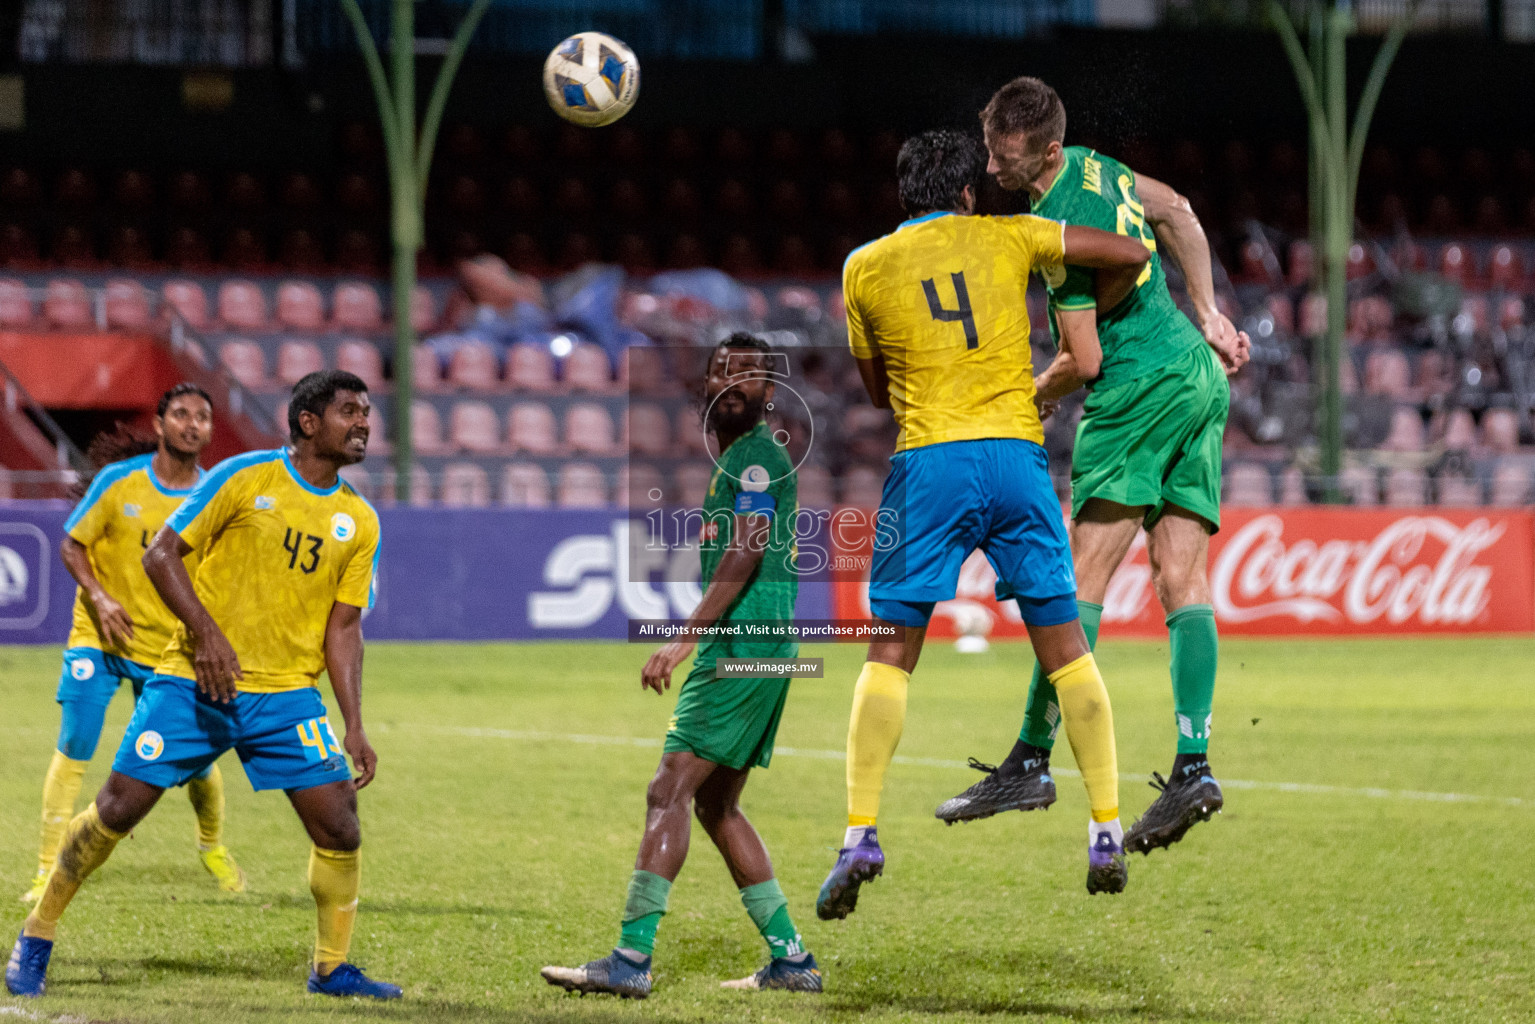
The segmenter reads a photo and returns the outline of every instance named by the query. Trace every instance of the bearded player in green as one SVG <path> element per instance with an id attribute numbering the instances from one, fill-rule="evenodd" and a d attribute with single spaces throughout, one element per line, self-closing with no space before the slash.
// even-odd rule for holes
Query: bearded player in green
<path id="1" fill-rule="evenodd" d="M 1073 266 L 1044 269 L 1057 356 L 1035 383 L 1042 415 L 1048 416 L 1061 398 L 1085 384 L 1090 388 L 1072 455 L 1072 544 L 1081 620 L 1090 645 L 1095 645 L 1107 585 L 1142 527 L 1146 528 L 1153 583 L 1169 628 L 1177 749 L 1171 776 L 1152 783 L 1162 793 L 1124 836 L 1124 849 L 1144 853 L 1177 842 L 1193 825 L 1220 810 L 1224 799 L 1207 758 L 1219 646 L 1206 569 L 1209 537 L 1219 526 L 1222 441 L 1230 399 L 1226 378 L 1248 360 L 1250 342 L 1216 307 L 1208 242 L 1188 202 L 1172 188 L 1084 147 L 1063 147 L 1066 113 L 1056 92 L 1038 79 L 1022 77 L 1000 88 L 980 115 L 992 172 L 1004 189 L 1029 191 L 1034 215 L 1139 237 L 1154 254 L 1129 295 L 1106 309 L 1097 299 L 1093 271 Z M 1044 808 L 1055 799 L 1048 761 L 1060 715 L 1056 692 L 1036 666 L 1020 738 L 1006 759 L 969 790 L 938 807 L 937 817 L 948 822 L 983 818 L 1003 810 Z M 1157 249 L 1160 241 L 1183 272 L 1200 327 L 1185 317 L 1171 298 Z"/>
<path id="2" fill-rule="evenodd" d="M 794 659 L 799 648 L 795 640 L 717 637 L 705 640 L 682 687 L 665 740 L 661 762 L 647 792 L 646 824 L 630 885 L 617 947 L 607 957 L 573 968 L 546 966 L 540 973 L 550 983 L 571 991 L 612 993 L 627 998 L 646 998 L 650 994 L 652 953 L 660 918 L 666 913 L 670 888 L 686 858 L 694 814 L 722 855 L 747 910 L 767 944 L 771 961 L 751 977 L 722 983 L 725 988 L 821 992 L 823 983 L 815 959 L 803 948 L 764 845 L 738 804 L 752 766 L 768 767 L 788 693 L 789 679 L 715 676 L 718 659 Z M 766 341 L 737 332 L 713 350 L 705 383 L 706 423 L 720 450 L 703 509 L 700 555 L 705 592 L 687 624 L 690 631 L 736 623 L 790 624 L 797 595 L 794 524 L 797 510 L 797 485 L 793 465 L 763 419 L 775 393 L 773 355 Z M 671 673 L 693 652 L 694 640 L 684 639 L 665 644 L 643 667 L 641 684 L 660 694 L 671 685 Z"/>

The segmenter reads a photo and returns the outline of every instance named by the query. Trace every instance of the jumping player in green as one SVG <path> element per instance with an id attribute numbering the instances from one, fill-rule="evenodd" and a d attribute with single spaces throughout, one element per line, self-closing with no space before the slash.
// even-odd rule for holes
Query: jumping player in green
<path id="1" fill-rule="evenodd" d="M 1171 188 L 1093 150 L 1063 146 L 1066 113 L 1056 92 L 1038 79 L 1024 77 L 1001 87 L 980 115 L 993 173 L 1004 189 L 1029 191 L 1035 215 L 1139 237 L 1154 254 L 1129 295 L 1105 308 L 1096 295 L 1093 270 L 1062 266 L 1044 269 L 1057 355 L 1036 383 L 1042 415 L 1049 416 L 1060 399 L 1084 384 L 1090 388 L 1072 456 L 1072 545 L 1081 619 L 1090 645 L 1095 645 L 1107 584 L 1144 525 L 1153 580 L 1169 626 L 1177 750 L 1171 776 L 1153 783 L 1162 793 L 1125 835 L 1125 850 L 1145 852 L 1177 842 L 1193 825 L 1220 810 L 1224 798 L 1207 759 L 1217 661 L 1217 635 L 1206 569 L 1209 537 L 1219 527 L 1222 441 L 1230 401 L 1226 376 L 1248 361 L 1250 342 L 1216 307 L 1209 248 L 1202 228 L 1186 200 Z M 972 820 L 1006 810 L 1047 806 L 1055 798 L 1048 762 L 1060 714 L 1055 691 L 1036 666 L 1022 731 L 1008 759 L 970 789 L 940 806 L 936 815 L 945 821 Z M 1180 265 L 1201 327 L 1197 327 L 1178 309 L 1168 290 L 1157 243 L 1162 243 Z"/>
<path id="2" fill-rule="evenodd" d="M 723 856 L 746 909 L 768 945 L 770 962 L 748 978 L 722 983 L 726 988 L 821 992 L 823 983 L 815 959 L 803 948 L 764 845 L 738 804 L 752 766 L 768 767 L 789 687 L 788 678 L 715 677 L 718 659 L 794 658 L 798 649 L 796 641 L 718 635 L 704 640 L 682 687 L 658 769 L 648 789 L 646 823 L 628 893 L 618 945 L 608 956 L 576 968 L 545 966 L 540 973 L 550 983 L 571 991 L 612 993 L 629 998 L 645 998 L 651 992 L 651 959 L 659 920 L 666 912 L 670 888 L 686 858 L 694 813 Z M 772 352 L 764 340 L 737 332 L 712 352 L 705 389 L 707 424 L 721 451 L 704 506 L 700 539 L 701 575 L 707 589 L 687 624 L 690 631 L 748 623 L 790 623 L 797 595 L 794 524 L 798 489 L 792 464 L 762 418 L 774 395 Z M 660 694 L 671 685 L 671 674 L 695 648 L 694 639 L 679 639 L 664 646 L 651 657 L 642 671 L 642 685 Z"/>

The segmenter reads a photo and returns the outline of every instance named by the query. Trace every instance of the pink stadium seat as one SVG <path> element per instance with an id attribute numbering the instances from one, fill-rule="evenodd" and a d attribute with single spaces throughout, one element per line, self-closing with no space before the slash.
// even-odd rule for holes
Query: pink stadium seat
<path id="1" fill-rule="evenodd" d="M 410 308 L 413 329 L 419 334 L 428 332 L 436 326 L 439 315 L 435 299 L 430 290 L 423 286 L 417 286 L 412 292 Z"/>
<path id="2" fill-rule="evenodd" d="M 1303 506 L 1309 503 L 1305 486 L 1304 475 L 1298 466 L 1288 466 L 1281 473 L 1279 484 L 1279 504 L 1288 507 Z"/>
<path id="3" fill-rule="evenodd" d="M 477 464 L 465 462 L 454 462 L 444 467 L 441 479 L 440 503 L 447 507 L 487 507 L 491 500 L 490 482 L 486 470 Z"/>
<path id="4" fill-rule="evenodd" d="M 244 387 L 255 390 L 263 389 L 269 386 L 263 352 L 259 345 L 245 339 L 232 339 L 221 344 L 218 351 L 219 362 L 230 375 Z"/>
<path id="5" fill-rule="evenodd" d="M 1516 289 L 1522 283 L 1523 271 L 1522 261 L 1517 250 L 1507 244 L 1499 244 L 1492 248 L 1489 265 L 1489 284 L 1495 289 Z"/>
<path id="6" fill-rule="evenodd" d="M 1439 477 L 1437 492 L 1437 505 L 1449 507 L 1473 507 L 1481 504 L 1482 498 L 1480 483 L 1475 478 L 1456 473 L 1448 473 Z"/>
<path id="7" fill-rule="evenodd" d="M 501 484 L 501 502 L 504 506 L 539 508 L 548 507 L 553 503 L 548 475 L 538 464 L 526 462 L 510 462 L 503 469 Z"/>
<path id="8" fill-rule="evenodd" d="M 137 280 L 120 278 L 110 280 L 106 283 L 104 305 L 106 323 L 109 329 L 140 331 L 149 329 L 152 317 L 149 293 Z"/>
<path id="9" fill-rule="evenodd" d="M 602 393 L 614 391 L 614 380 L 606 352 L 599 346 L 588 343 L 581 343 L 576 345 L 563 362 L 563 380 L 567 387 L 575 390 Z"/>
<path id="10" fill-rule="evenodd" d="M 384 366 L 381 352 L 377 346 L 370 341 L 359 339 L 346 339 L 338 345 L 336 359 L 336 369 L 353 373 L 364 381 L 370 389 L 377 390 L 384 385 Z"/>
<path id="11" fill-rule="evenodd" d="M 337 474 L 357 493 L 370 501 L 374 501 L 378 498 L 371 474 L 360 464 L 342 467 Z"/>
<path id="12" fill-rule="evenodd" d="M 188 280 L 171 280 L 164 283 L 161 288 L 161 293 L 164 303 L 192 327 L 199 330 L 207 329 L 209 323 L 207 295 L 199 284 Z"/>
<path id="13" fill-rule="evenodd" d="M 1499 304 L 1498 317 L 1499 325 L 1505 330 L 1510 330 L 1523 324 L 1526 310 L 1525 303 L 1522 297 L 1513 295 L 1503 297 Z"/>
<path id="14" fill-rule="evenodd" d="M 713 462 L 686 462 L 674 471 L 674 487 L 671 497 L 685 508 L 701 508 L 706 497 L 708 488 L 714 472 Z"/>
<path id="15" fill-rule="evenodd" d="M 883 480 L 883 473 L 868 466 L 853 466 L 844 475 L 842 481 L 842 504 L 874 509 L 880 504 Z"/>
<path id="16" fill-rule="evenodd" d="M 95 328 L 96 323 L 90 295 L 84 284 L 77 280 L 64 278 L 51 279 L 47 284 L 42 305 L 43 318 L 50 327 L 62 329 L 87 330 Z"/>
<path id="17" fill-rule="evenodd" d="M 562 507 L 575 508 L 596 508 L 605 506 L 608 502 L 608 492 L 607 483 L 601 469 L 591 463 L 566 463 L 559 471 L 556 493 L 557 504 Z"/>
<path id="18" fill-rule="evenodd" d="M 1227 467 L 1224 472 L 1224 503 L 1236 506 L 1247 506 L 1266 507 L 1273 503 L 1272 484 L 1268 471 L 1262 466 L 1246 463 L 1239 463 Z"/>
<path id="19" fill-rule="evenodd" d="M 450 413 L 449 437 L 454 446 L 475 454 L 492 454 L 503 450 L 499 434 L 499 420 L 494 410 L 489 404 L 479 401 L 461 401 L 454 404 Z"/>
<path id="20" fill-rule="evenodd" d="M 659 349 L 651 346 L 639 345 L 624 349 L 620 358 L 619 373 L 619 384 L 632 395 L 651 396 L 675 395 L 682 391 L 681 382 L 668 366 L 665 354 Z"/>
<path id="21" fill-rule="evenodd" d="M 1448 412 L 1443 421 L 1441 443 L 1446 450 L 1453 451 L 1468 452 L 1478 447 L 1475 424 L 1469 411 L 1463 408 L 1456 408 Z"/>
<path id="22" fill-rule="evenodd" d="M 708 440 L 702 420 L 698 412 L 689 406 L 685 405 L 678 409 L 674 417 L 672 435 L 678 454 L 704 454 L 709 451 Z"/>
<path id="23" fill-rule="evenodd" d="M 370 456 L 387 456 L 393 451 L 387 422 L 378 404 L 374 403 L 370 407 L 368 420 L 370 430 L 366 453 Z"/>
<path id="24" fill-rule="evenodd" d="M 381 301 L 378 292 L 369 283 L 357 281 L 343 281 L 337 285 L 333 293 L 333 321 L 336 327 L 343 330 L 367 332 L 380 331 L 384 325 Z"/>
<path id="25" fill-rule="evenodd" d="M 218 319 L 226 326 L 233 329 L 259 331 L 269 327 L 265 298 L 260 288 L 250 281 L 236 279 L 226 281 L 219 286 L 217 303 Z"/>
<path id="26" fill-rule="evenodd" d="M 1420 506 L 1426 503 L 1427 495 L 1427 479 L 1422 470 L 1403 467 L 1397 467 L 1387 474 L 1385 489 L 1385 504 L 1392 506 Z"/>
<path id="27" fill-rule="evenodd" d="M 1470 282 L 1475 273 L 1474 258 L 1466 247 L 1458 243 L 1451 243 L 1444 246 L 1439 255 L 1439 271 L 1441 275 L 1456 284 L 1464 286 Z"/>
<path id="28" fill-rule="evenodd" d="M 1310 243 L 1302 240 L 1291 243 L 1288 254 L 1288 272 L 1285 280 L 1292 287 L 1300 287 L 1310 282 L 1314 276 L 1315 266 L 1314 254 Z"/>
<path id="29" fill-rule="evenodd" d="M 1506 408 L 1491 408 L 1483 414 L 1482 427 L 1483 443 L 1486 449 L 1493 454 L 1510 454 L 1518 448 L 1519 438 L 1519 428 L 1518 417 L 1514 410 Z"/>
<path id="30" fill-rule="evenodd" d="M 1325 333 L 1327 328 L 1327 301 L 1324 295 L 1313 292 L 1306 295 L 1300 302 L 1298 314 L 1298 332 L 1302 337 L 1311 338 L 1318 337 Z"/>
<path id="31" fill-rule="evenodd" d="M 512 406 L 507 415 L 507 430 L 508 444 L 515 450 L 535 455 L 551 455 L 558 451 L 555 416 L 551 409 L 542 403 L 524 402 Z"/>
<path id="32" fill-rule="evenodd" d="M 578 403 L 570 407 L 566 412 L 564 420 L 564 435 L 567 447 L 570 451 L 596 455 L 609 455 L 617 451 L 618 445 L 613 418 L 607 409 L 593 403 Z"/>
<path id="33" fill-rule="evenodd" d="M 798 472 L 798 502 L 801 507 L 815 509 L 831 509 L 835 504 L 833 481 L 829 472 L 820 466 L 804 465 Z"/>
<path id="34" fill-rule="evenodd" d="M 454 386 L 474 391 L 491 391 L 499 388 L 499 361 L 494 350 L 487 345 L 477 341 L 469 341 L 455 349 L 450 358 L 447 379 Z"/>
<path id="35" fill-rule="evenodd" d="M 1517 463 L 1506 463 L 1497 467 L 1493 476 L 1489 504 L 1502 507 L 1514 507 L 1528 504 L 1531 499 L 1532 472 L 1530 465 Z"/>
<path id="36" fill-rule="evenodd" d="M 324 357 L 318 345 L 310 341 L 295 339 L 288 339 L 283 341 L 279 347 L 276 357 L 275 377 L 281 384 L 292 386 L 308 374 L 326 369 Z"/>
<path id="37" fill-rule="evenodd" d="M 421 507 L 430 506 L 433 502 L 433 492 L 431 479 L 427 470 L 419 464 L 412 465 L 409 504 L 414 507 Z"/>
<path id="38" fill-rule="evenodd" d="M 1419 356 L 1416 371 L 1416 389 L 1421 400 L 1426 401 L 1448 393 L 1454 388 L 1453 363 L 1439 349 L 1430 349 Z"/>
<path id="39" fill-rule="evenodd" d="M 276 319 L 279 326 L 305 332 L 320 332 L 326 328 L 323 298 L 317 286 L 309 281 L 283 281 L 278 287 L 276 298 Z"/>
<path id="40" fill-rule="evenodd" d="M 31 325 L 33 313 L 27 287 L 24 282 L 14 279 L 0 279 L 0 328 L 25 327 Z"/>
<path id="41" fill-rule="evenodd" d="M 1373 507 L 1380 504 L 1378 482 L 1374 469 L 1361 466 L 1348 466 L 1341 471 L 1339 481 L 1341 489 L 1353 505 L 1363 507 Z"/>
<path id="42" fill-rule="evenodd" d="M 642 463 L 626 463 L 618 472 L 611 502 L 617 506 L 632 509 L 647 509 L 661 507 L 665 500 L 665 484 L 663 475 L 657 467 Z"/>
<path id="43" fill-rule="evenodd" d="M 670 426 L 665 409 L 651 403 L 637 402 L 630 405 L 626 413 L 625 432 L 625 441 L 630 452 L 648 456 L 659 456 L 672 454 Z"/>
<path id="44" fill-rule="evenodd" d="M 527 343 L 511 345 L 507 353 L 506 380 L 511 388 L 521 391 L 546 392 L 555 387 L 554 362 L 552 356 L 546 347 Z"/>
<path id="45" fill-rule="evenodd" d="M 443 434 L 443 426 L 437 409 L 429 402 L 417 400 L 412 402 L 410 411 L 412 440 L 414 451 L 420 454 L 429 455 L 447 454 L 451 449 Z"/>
<path id="46" fill-rule="evenodd" d="M 1388 435 L 1380 447 L 1386 451 L 1410 453 L 1422 451 L 1424 447 L 1424 428 L 1422 418 L 1416 407 L 1399 404 L 1393 411 L 1390 429 Z"/>
<path id="47" fill-rule="evenodd" d="M 1365 363 L 1365 393 L 1405 400 L 1410 394 L 1410 368 L 1406 354 L 1396 347 L 1372 350 Z"/>
<path id="48" fill-rule="evenodd" d="M 436 353 L 426 345 L 417 344 L 413 350 L 411 363 L 414 387 L 418 390 L 429 393 L 442 390 L 443 382 L 440 363 Z"/>

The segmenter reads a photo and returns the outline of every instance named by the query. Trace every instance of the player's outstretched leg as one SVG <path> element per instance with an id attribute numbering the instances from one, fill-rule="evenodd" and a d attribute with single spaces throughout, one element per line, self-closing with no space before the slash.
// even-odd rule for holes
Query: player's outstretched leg
<path id="1" fill-rule="evenodd" d="M 197 839 L 199 858 L 204 867 L 216 880 L 221 890 L 234 893 L 246 892 L 247 885 L 246 876 L 224 844 L 222 838 L 225 804 L 223 781 L 220 769 L 216 762 L 187 782 L 186 789 L 197 819 Z"/>
<path id="2" fill-rule="evenodd" d="M 75 680 L 70 666 L 92 657 L 100 659 L 99 651 L 66 651 L 59 695 L 61 722 L 57 744 L 44 780 L 38 855 L 38 867 L 32 883 L 21 898 L 24 903 L 35 903 L 41 896 L 70 821 L 75 815 L 75 805 L 82 787 L 84 773 L 97 747 L 107 708 L 118 684 L 116 679 L 92 667 L 88 681 Z"/>

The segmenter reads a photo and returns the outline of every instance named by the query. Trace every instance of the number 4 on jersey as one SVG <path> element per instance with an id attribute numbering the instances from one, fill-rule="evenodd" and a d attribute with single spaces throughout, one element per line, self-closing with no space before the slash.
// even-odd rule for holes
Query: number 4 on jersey
<path id="1" fill-rule="evenodd" d="M 968 350 L 978 348 L 978 333 L 963 272 L 955 272 L 950 275 L 956 296 L 957 308 L 951 310 L 943 307 L 938 295 L 934 280 L 926 279 L 921 282 L 933 319 L 944 322 L 962 322 Z"/>

